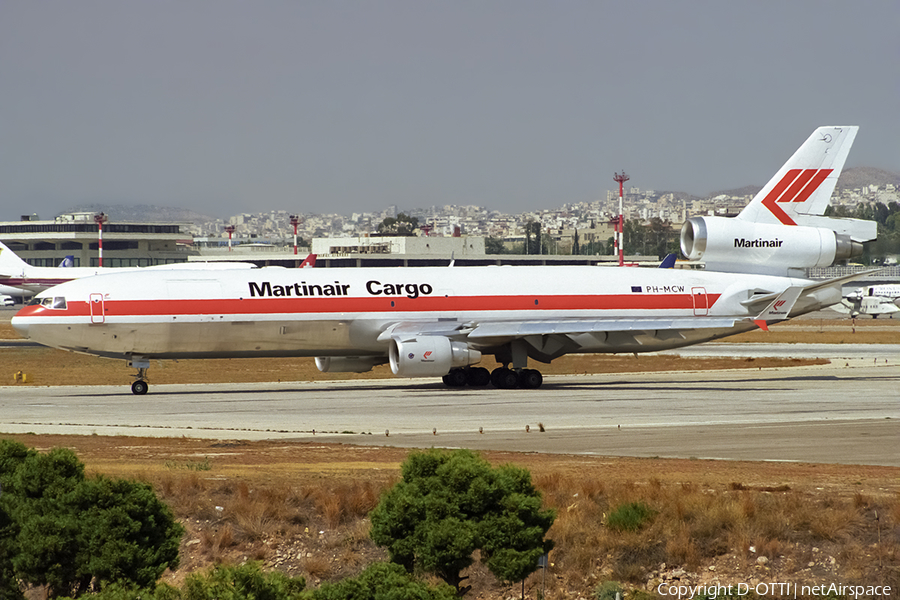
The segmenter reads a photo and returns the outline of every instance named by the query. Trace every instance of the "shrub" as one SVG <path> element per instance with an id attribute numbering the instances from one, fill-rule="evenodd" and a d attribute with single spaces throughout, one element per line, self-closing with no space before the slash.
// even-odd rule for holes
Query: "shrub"
<path id="1" fill-rule="evenodd" d="M 374 563 L 357 577 L 345 579 L 335 584 L 326 584 L 309 594 L 310 600 L 387 600 L 392 599 L 417 600 L 455 600 L 457 596 L 455 590 L 447 584 L 442 584 L 432 587 L 411 577 L 401 566 L 390 563 Z"/>
<path id="2" fill-rule="evenodd" d="M 508 465 L 494 469 L 483 459 L 468 450 L 449 452 L 432 449 L 426 452 L 412 452 L 402 466 L 402 480 L 385 494 L 371 516 L 371 537 L 376 544 L 387 547 L 392 561 L 412 572 L 416 568 L 436 574 L 458 590 L 463 579 L 460 572 L 473 563 L 473 552 L 480 548 L 482 561 L 495 576 L 504 581 L 520 581 L 537 569 L 538 558 L 552 548 L 552 542 L 543 538 L 555 518 L 553 510 L 541 510 L 541 494 L 533 487 L 529 471 Z"/>
<path id="3" fill-rule="evenodd" d="M 616 600 L 624 597 L 624 590 L 618 582 L 614 581 L 606 581 L 597 586 L 594 591 L 594 596 L 595 600 Z"/>
<path id="4" fill-rule="evenodd" d="M 0 537 L 0 557 L 9 557 L 0 567 L 0 573 L 6 580 L 10 575 L 28 585 L 47 585 L 51 594 L 70 594 L 78 596 L 86 591 L 94 580 L 100 588 L 111 582 L 132 583 L 140 587 L 151 586 L 166 568 L 178 566 L 178 546 L 184 530 L 147 484 L 102 477 L 85 479 L 84 466 L 70 450 L 57 448 L 43 455 L 16 442 L 0 441 L 0 482 L 3 486 L 0 508 L 9 521 Z"/>
<path id="5" fill-rule="evenodd" d="M 642 502 L 632 502 L 620 505 L 610 512 L 607 521 L 607 526 L 611 529 L 617 531 L 637 531 L 649 522 L 656 514 L 649 506 Z"/>

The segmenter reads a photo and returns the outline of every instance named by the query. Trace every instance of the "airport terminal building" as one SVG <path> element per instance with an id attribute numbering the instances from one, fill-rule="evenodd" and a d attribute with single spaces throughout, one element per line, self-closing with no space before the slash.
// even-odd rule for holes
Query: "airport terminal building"
<path id="1" fill-rule="evenodd" d="M 24 260 L 34 266 L 57 266 L 67 256 L 73 256 L 74 266 L 99 266 L 99 228 L 94 213 L 73 213 L 60 216 L 53 220 L 40 220 L 27 216 L 16 222 L 0 222 L 0 240 Z M 107 222 L 102 225 L 103 267 L 122 267 L 145 266 L 186 262 L 191 254 L 198 254 L 193 248 L 191 235 L 182 233 L 180 224 L 166 223 Z"/>

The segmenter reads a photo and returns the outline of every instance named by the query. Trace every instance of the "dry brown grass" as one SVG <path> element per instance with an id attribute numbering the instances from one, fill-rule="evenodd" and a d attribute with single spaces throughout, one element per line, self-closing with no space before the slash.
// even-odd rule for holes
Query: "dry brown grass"
<path id="1" fill-rule="evenodd" d="M 664 483 L 651 477 L 645 481 L 629 480 L 612 481 L 592 495 L 582 494 L 584 480 L 551 474 L 536 478 L 536 485 L 544 492 L 547 503 L 558 511 L 558 517 L 549 534 L 557 543 L 554 556 L 557 569 L 566 581 L 581 579 L 589 585 L 611 578 L 632 583 L 646 583 L 660 564 L 697 571 L 724 561 L 751 569 L 762 555 L 773 572 L 790 564 L 806 566 L 814 554 L 837 557 L 845 573 L 859 581 L 899 581 L 900 521 L 896 517 L 897 496 L 886 496 L 876 499 L 860 493 L 815 497 L 805 492 L 789 490 L 775 492 L 741 484 L 710 486 L 690 482 Z M 643 502 L 657 512 L 640 531 L 633 532 L 613 531 L 604 524 L 604 516 L 616 507 L 629 502 Z M 875 510 L 892 517 L 877 523 L 870 515 Z M 881 564 L 871 562 L 872 551 L 876 548 Z M 880 543 L 878 530 L 894 532 L 890 540 L 882 533 Z"/>

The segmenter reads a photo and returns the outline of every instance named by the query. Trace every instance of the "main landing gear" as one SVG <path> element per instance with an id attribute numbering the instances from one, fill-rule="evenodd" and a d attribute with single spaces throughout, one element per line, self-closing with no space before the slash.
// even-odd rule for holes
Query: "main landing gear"
<path id="1" fill-rule="evenodd" d="M 490 372 L 486 369 L 481 367 L 461 368 L 452 369 L 448 374 L 443 376 L 442 381 L 449 387 L 462 387 L 466 385 L 477 387 L 485 386 L 489 383 L 500 389 L 513 389 L 517 388 L 528 389 L 536 389 L 541 386 L 543 380 L 542 375 L 539 371 L 532 369 L 510 369 L 506 367 L 500 367 Z"/>
<path id="2" fill-rule="evenodd" d="M 128 363 L 129 367 L 137 368 L 138 372 L 134 375 L 135 379 L 131 387 L 133 394 L 138 395 L 143 395 L 147 393 L 149 389 L 149 385 L 147 381 L 147 371 L 149 367 L 149 359 L 133 358 Z"/>

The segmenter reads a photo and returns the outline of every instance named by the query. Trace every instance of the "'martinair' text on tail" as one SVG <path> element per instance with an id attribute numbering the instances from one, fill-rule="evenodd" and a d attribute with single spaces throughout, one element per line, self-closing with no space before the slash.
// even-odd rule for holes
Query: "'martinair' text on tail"
<path id="1" fill-rule="evenodd" d="M 682 252 L 691 260 L 704 261 L 707 270 L 803 276 L 806 268 L 827 266 L 862 254 L 862 243 L 876 238 L 876 222 L 823 216 L 857 132 L 857 126 L 827 126 L 818 128 L 782 167 L 737 217 L 692 217 L 685 222 L 681 234 Z"/>

